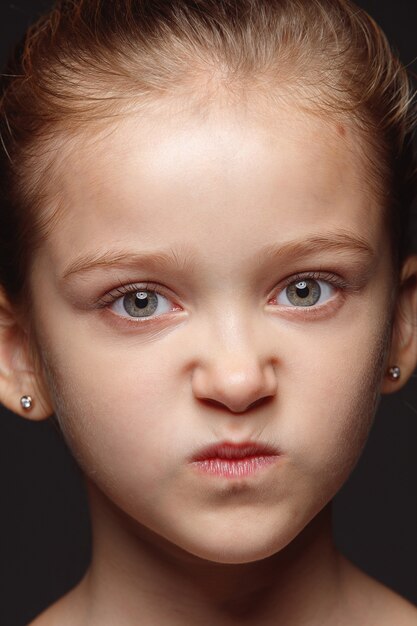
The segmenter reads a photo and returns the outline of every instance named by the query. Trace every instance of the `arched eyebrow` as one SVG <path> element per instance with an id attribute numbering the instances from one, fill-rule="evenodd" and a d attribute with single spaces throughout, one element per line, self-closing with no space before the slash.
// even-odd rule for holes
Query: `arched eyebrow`
<path id="1" fill-rule="evenodd" d="M 140 252 L 133 250 L 107 250 L 103 252 L 98 251 L 82 255 L 66 267 L 60 279 L 63 283 L 69 281 L 73 276 L 99 270 L 114 270 L 145 269 L 151 271 L 159 271 L 165 268 L 179 272 L 191 272 L 195 271 L 198 256 L 196 250 L 185 249 L 177 250 L 171 248 L 167 250 L 159 250 Z M 365 260 L 371 261 L 376 258 L 376 254 L 368 242 L 363 238 L 350 233 L 337 231 L 308 237 L 283 243 L 269 244 L 261 248 L 254 260 L 260 264 L 271 261 L 280 262 L 297 259 L 302 259 L 326 252 L 351 252 Z"/>

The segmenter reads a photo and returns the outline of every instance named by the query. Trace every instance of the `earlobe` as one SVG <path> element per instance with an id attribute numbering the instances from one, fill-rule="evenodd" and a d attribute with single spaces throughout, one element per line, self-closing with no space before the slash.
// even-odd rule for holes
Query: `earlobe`
<path id="1" fill-rule="evenodd" d="M 381 389 L 382 393 L 392 393 L 404 386 L 413 373 L 417 365 L 417 255 L 411 255 L 405 262 L 402 271 L 397 303 L 393 325 L 392 337 L 387 369 Z"/>
<path id="2" fill-rule="evenodd" d="M 13 412 L 23 417 L 33 420 L 40 420 L 48 418 L 53 414 L 53 410 L 46 387 L 40 373 L 36 371 L 36 366 L 31 355 L 28 335 L 19 324 L 13 309 L 9 302 L 4 290 L 0 288 L 0 403 Z"/>

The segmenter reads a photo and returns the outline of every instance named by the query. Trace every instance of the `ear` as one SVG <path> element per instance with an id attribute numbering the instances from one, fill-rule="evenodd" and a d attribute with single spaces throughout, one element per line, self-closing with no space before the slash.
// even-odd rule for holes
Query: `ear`
<path id="1" fill-rule="evenodd" d="M 395 381 L 386 374 L 382 386 L 381 393 L 392 393 L 404 386 L 415 370 L 417 363 L 417 255 L 412 255 L 406 260 L 401 273 L 401 279 L 394 317 L 391 344 L 388 361 L 388 368 L 395 365 L 400 367 L 401 373 L 400 378 Z"/>
<path id="2" fill-rule="evenodd" d="M 0 402 L 11 411 L 23 417 L 33 420 L 40 420 L 45 419 L 53 414 L 52 404 L 47 389 L 44 378 L 40 370 L 39 363 L 35 356 L 35 351 L 27 332 L 18 321 L 18 317 L 5 294 L 4 290 L 0 288 Z M 33 402 L 31 409 L 23 409 L 20 400 L 23 395 L 32 396 Z"/>

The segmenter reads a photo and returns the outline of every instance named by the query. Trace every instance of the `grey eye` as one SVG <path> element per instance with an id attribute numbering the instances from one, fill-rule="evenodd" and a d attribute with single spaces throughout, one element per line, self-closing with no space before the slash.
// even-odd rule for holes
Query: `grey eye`
<path id="1" fill-rule="evenodd" d="M 171 310 L 171 303 L 167 298 L 152 290 L 147 289 L 133 291 L 125 294 L 113 302 L 112 309 L 122 317 L 129 318 L 142 318 L 157 317 Z"/>
<path id="2" fill-rule="evenodd" d="M 277 304 L 284 305 L 288 307 L 312 307 L 318 304 L 323 304 L 334 295 L 335 288 L 328 282 L 324 280 L 318 280 L 310 278 L 304 278 L 288 284 L 286 288 L 281 291 L 277 297 Z"/>
<path id="3" fill-rule="evenodd" d="M 321 289 L 318 281 L 311 279 L 306 279 L 295 283 L 293 283 L 287 286 L 286 291 L 286 295 L 290 303 L 295 306 L 302 306 L 306 307 L 315 305 L 319 301 L 321 294 Z"/>
<path id="4" fill-rule="evenodd" d="M 135 317 L 146 317 L 152 315 L 157 310 L 158 304 L 158 297 L 155 292 L 149 291 L 140 291 L 134 293 L 128 294 L 123 297 L 123 307 L 128 314 Z"/>

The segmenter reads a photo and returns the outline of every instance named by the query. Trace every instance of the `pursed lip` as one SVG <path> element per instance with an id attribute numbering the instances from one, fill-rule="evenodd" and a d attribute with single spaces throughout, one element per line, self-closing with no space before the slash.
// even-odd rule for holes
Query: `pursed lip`
<path id="1" fill-rule="evenodd" d="M 224 441 L 202 448 L 191 458 L 191 462 L 198 462 L 215 459 L 230 460 L 230 461 L 251 458 L 272 456 L 276 456 L 280 455 L 280 451 L 276 448 L 270 445 L 247 441 L 246 442 L 236 443 L 228 441 Z"/>

